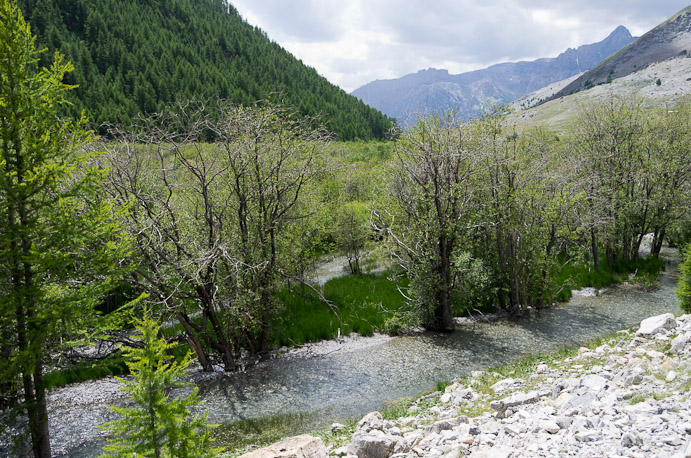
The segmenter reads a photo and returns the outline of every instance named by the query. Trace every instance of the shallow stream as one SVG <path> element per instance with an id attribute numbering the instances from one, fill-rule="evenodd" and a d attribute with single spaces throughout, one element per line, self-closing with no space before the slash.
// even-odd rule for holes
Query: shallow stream
<path id="1" fill-rule="evenodd" d="M 383 407 L 388 400 L 415 395 L 434 388 L 437 381 L 448 381 L 460 375 L 517 359 L 525 355 L 551 351 L 561 347 L 577 345 L 593 338 L 638 324 L 643 318 L 668 312 L 680 313 L 675 293 L 678 271 L 674 259 L 662 277 L 658 291 L 646 292 L 627 284 L 612 287 L 596 296 L 575 296 L 568 303 L 553 308 L 533 311 L 520 318 L 466 324 L 449 336 L 429 333 L 403 337 L 362 339 L 340 345 L 332 343 L 328 352 L 317 353 L 299 352 L 265 362 L 243 373 L 225 375 L 200 384 L 200 394 L 206 401 L 210 423 L 222 424 L 242 419 L 301 412 L 317 414 L 327 426 L 331 421 L 355 417 Z M 51 424 L 56 440 L 89 441 L 99 432 L 95 424 L 105 421 L 106 406 L 98 405 L 85 409 L 78 424 Z M 73 448 L 68 457 L 98 456 L 99 450 L 93 446 Z"/>

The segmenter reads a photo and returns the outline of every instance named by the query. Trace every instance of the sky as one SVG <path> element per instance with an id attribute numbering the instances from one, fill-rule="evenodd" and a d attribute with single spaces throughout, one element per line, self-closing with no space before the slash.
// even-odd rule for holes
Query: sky
<path id="1" fill-rule="evenodd" d="M 348 92 L 374 80 L 396 78 L 428 68 L 446 69 L 454 75 L 500 63 L 556 56 L 568 48 L 601 41 L 620 25 L 627 27 L 633 36 L 640 36 L 688 5 L 688 0 L 274 0 L 229 0 L 249 24 L 260 27 L 268 36 L 327 79 Z"/>

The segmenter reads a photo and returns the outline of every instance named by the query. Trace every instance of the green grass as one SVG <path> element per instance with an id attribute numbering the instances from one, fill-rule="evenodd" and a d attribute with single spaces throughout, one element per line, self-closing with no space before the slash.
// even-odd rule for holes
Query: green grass
<path id="1" fill-rule="evenodd" d="M 636 393 L 629 399 L 629 403 L 632 405 L 634 405 L 645 401 L 645 399 L 646 399 L 644 395 L 640 393 Z"/>
<path id="2" fill-rule="evenodd" d="M 118 354 L 93 363 L 81 363 L 65 368 L 52 371 L 48 373 L 44 376 L 44 380 L 48 389 L 62 387 L 72 383 L 101 379 L 108 376 L 115 375 L 127 375 L 129 371 L 121 355 Z"/>
<path id="3" fill-rule="evenodd" d="M 630 274 L 635 272 L 639 282 L 643 287 L 650 288 L 657 282 L 660 272 L 665 269 L 664 261 L 658 258 L 649 257 L 644 259 L 642 257 L 626 263 L 617 263 L 610 267 L 604 260 L 597 271 L 588 262 L 568 262 L 564 257 L 560 257 L 562 267 L 557 275 L 556 283 L 564 286 L 557 296 L 558 301 L 567 301 L 571 296 L 571 290 L 579 289 L 585 287 L 593 287 L 599 289 L 613 284 L 617 284 L 627 279 Z"/>
<path id="4" fill-rule="evenodd" d="M 266 446 L 279 441 L 286 437 L 300 434 L 313 432 L 319 425 L 319 415 L 315 414 L 299 413 L 295 414 L 285 414 L 262 418 L 242 420 L 214 428 L 212 432 L 215 447 L 222 447 L 228 450 L 237 452 L 245 449 L 250 446 Z"/>
<path id="5" fill-rule="evenodd" d="M 317 298 L 313 292 L 306 288 L 304 295 L 300 286 L 285 288 L 276 295 L 286 307 L 280 318 L 272 324 L 276 330 L 272 336 L 271 343 L 276 346 L 298 344 L 336 337 L 340 328 L 341 336 L 353 332 L 366 336 L 383 329 L 385 321 L 404 305 L 404 298 L 397 289 L 395 284 L 385 277 L 371 274 L 338 277 L 329 281 L 323 287 L 323 295 L 335 305 L 335 312 L 326 304 Z"/>
<path id="6" fill-rule="evenodd" d="M 413 404 L 416 399 L 415 397 L 405 397 L 401 398 L 392 400 L 386 402 L 385 408 L 381 410 L 382 417 L 386 420 L 395 420 L 402 417 L 408 415 L 408 411 L 409 407 Z"/>
<path id="7" fill-rule="evenodd" d="M 448 381 L 437 381 L 436 384 L 435 389 L 436 387 L 436 391 L 444 392 L 447 386 L 448 387 L 452 383 Z"/>

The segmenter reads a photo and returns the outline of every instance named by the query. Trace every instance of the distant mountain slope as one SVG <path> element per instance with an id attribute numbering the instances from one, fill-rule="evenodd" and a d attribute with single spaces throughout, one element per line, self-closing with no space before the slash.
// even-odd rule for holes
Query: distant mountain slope
<path id="1" fill-rule="evenodd" d="M 609 36 L 599 43 L 581 46 L 577 49 L 569 49 L 555 58 L 544 58 L 533 61 L 497 64 L 485 69 L 454 75 L 445 70 L 428 69 L 396 79 L 375 81 L 360 88 L 351 93 L 366 103 L 397 119 L 402 124 L 409 124 L 417 115 L 451 109 L 457 109 L 463 117 L 472 117 L 480 114 L 486 106 L 501 103 L 508 103 L 521 96 L 553 83 L 585 71 L 634 40 L 626 28 L 620 25 Z"/>
<path id="2" fill-rule="evenodd" d="M 624 48 L 585 73 L 548 99 L 550 100 L 574 93 L 625 76 L 642 69 L 654 63 L 663 61 L 678 56 L 691 55 L 691 6 L 683 10 L 645 34 L 637 40 Z"/>
<path id="3" fill-rule="evenodd" d="M 606 100 L 613 95 L 640 102 L 643 109 L 668 109 L 683 101 L 691 102 L 691 52 L 686 55 L 655 63 L 623 77 L 614 79 L 610 84 L 599 85 L 534 106 L 531 100 L 545 99 L 548 95 L 544 89 L 526 96 L 522 106 L 520 99 L 510 106 L 514 109 L 509 115 L 509 124 L 517 126 L 519 130 L 539 125 L 560 133 L 570 132 L 577 115 L 583 107 L 595 102 Z"/>
<path id="4" fill-rule="evenodd" d="M 70 95 L 73 106 L 68 114 L 75 115 L 84 109 L 94 123 L 119 122 L 127 124 L 140 112 L 155 112 L 176 99 L 225 98 L 240 104 L 249 104 L 274 92 L 281 92 L 285 104 L 299 109 L 303 115 L 319 116 L 343 140 L 385 138 L 392 122 L 383 115 L 329 82 L 267 37 L 261 30 L 246 23 L 232 6 L 223 0 L 19 0 L 19 6 L 37 38 L 38 45 L 47 47 L 46 60 L 58 48 L 76 67 L 67 77 L 67 83 L 80 85 Z"/>

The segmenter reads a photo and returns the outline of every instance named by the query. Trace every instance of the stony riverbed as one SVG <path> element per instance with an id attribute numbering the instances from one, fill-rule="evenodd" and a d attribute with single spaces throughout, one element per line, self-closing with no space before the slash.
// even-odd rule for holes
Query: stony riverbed
<path id="1" fill-rule="evenodd" d="M 515 379 L 499 377 L 497 373 L 478 371 L 446 388 L 444 392 L 421 398 L 409 408 L 406 416 L 392 421 L 383 420 L 378 412 L 367 414 L 351 432 L 341 425 L 334 425 L 334 444 L 322 450 L 321 455 L 378 458 L 457 457 L 496 458 L 542 457 L 691 457 L 691 314 L 675 318 L 671 313 L 643 320 L 636 332 L 624 331 L 593 349 L 581 348 L 576 356 L 535 366 L 530 376 Z"/>

